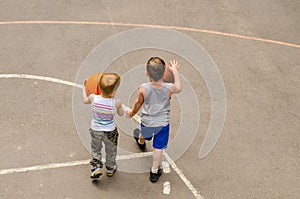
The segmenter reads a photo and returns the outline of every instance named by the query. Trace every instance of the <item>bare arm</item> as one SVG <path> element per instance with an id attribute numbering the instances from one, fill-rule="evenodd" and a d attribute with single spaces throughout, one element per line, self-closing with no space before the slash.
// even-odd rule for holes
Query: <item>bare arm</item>
<path id="1" fill-rule="evenodd" d="M 144 98 L 146 93 L 144 86 L 142 86 L 139 88 L 138 95 L 138 96 L 135 102 L 132 110 L 127 111 L 127 113 L 126 113 L 129 118 L 133 117 L 139 110 L 142 106 L 144 102 Z"/>
<path id="2" fill-rule="evenodd" d="M 83 103 L 84 102 L 86 104 L 91 104 L 93 102 L 94 96 L 93 94 L 88 96 L 87 95 L 85 86 L 85 82 L 82 90 Z"/>
<path id="3" fill-rule="evenodd" d="M 174 82 L 175 83 L 171 84 L 170 89 L 172 93 L 177 94 L 175 93 L 180 93 L 182 91 L 181 80 L 179 74 L 178 69 L 180 66 L 176 60 L 173 60 L 169 63 L 171 63 L 171 67 L 170 67 L 173 73 L 174 77 Z"/>
<path id="4" fill-rule="evenodd" d="M 122 106 L 121 100 L 120 99 L 116 99 L 115 102 L 115 106 L 117 110 L 117 112 L 119 116 L 123 116 L 124 112 Z"/>

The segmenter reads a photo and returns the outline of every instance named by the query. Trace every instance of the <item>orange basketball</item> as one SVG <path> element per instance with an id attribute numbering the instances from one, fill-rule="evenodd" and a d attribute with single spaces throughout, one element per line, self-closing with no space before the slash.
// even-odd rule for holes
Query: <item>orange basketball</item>
<path id="1" fill-rule="evenodd" d="M 86 80 L 85 86 L 87 95 L 93 94 L 100 95 L 101 93 L 100 86 L 99 86 L 101 75 L 102 77 L 103 73 L 96 73 L 92 75 Z"/>
<path id="2" fill-rule="evenodd" d="M 163 78 L 163 81 L 167 83 L 172 83 L 176 82 L 174 80 L 174 76 L 172 70 L 170 69 L 171 65 L 170 64 L 166 64 L 165 70 Z"/>

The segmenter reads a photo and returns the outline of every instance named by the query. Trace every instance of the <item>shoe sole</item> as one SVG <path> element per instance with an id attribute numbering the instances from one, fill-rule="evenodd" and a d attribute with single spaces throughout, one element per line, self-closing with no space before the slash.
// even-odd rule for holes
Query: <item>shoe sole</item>
<path id="1" fill-rule="evenodd" d="M 112 177 L 115 173 L 115 172 L 111 174 L 109 173 L 105 174 L 109 177 Z"/>
<path id="2" fill-rule="evenodd" d="M 109 177 L 112 177 L 115 173 L 117 170 L 117 169 L 112 172 L 114 173 L 107 173 L 105 174 Z"/>
<path id="3" fill-rule="evenodd" d="M 161 175 L 158 176 L 158 177 L 154 179 L 150 178 L 150 181 L 153 183 L 157 182 Z"/>
<path id="4" fill-rule="evenodd" d="M 99 172 L 97 172 L 91 175 L 90 178 L 95 179 L 93 178 L 98 178 L 103 174 L 100 170 Z"/>

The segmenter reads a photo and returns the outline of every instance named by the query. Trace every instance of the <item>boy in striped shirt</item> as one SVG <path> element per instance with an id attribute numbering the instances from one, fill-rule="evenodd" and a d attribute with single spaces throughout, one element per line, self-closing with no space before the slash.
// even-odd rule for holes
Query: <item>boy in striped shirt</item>
<path id="1" fill-rule="evenodd" d="M 106 165 L 107 176 L 112 177 L 117 169 L 116 158 L 117 154 L 118 132 L 116 125 L 115 126 L 114 115 L 117 113 L 120 117 L 124 114 L 121 101 L 114 98 L 115 94 L 120 83 L 120 77 L 115 73 L 104 73 L 100 80 L 100 86 L 101 94 L 99 95 L 92 94 L 87 97 L 85 86 L 84 86 L 82 94 L 83 94 L 83 102 L 86 104 L 91 104 L 92 111 L 93 115 L 90 129 L 89 130 L 91 137 L 91 147 L 93 159 L 89 162 L 92 166 L 92 171 L 90 178 L 99 178 L 102 174 L 102 170 L 103 164 L 101 160 L 102 158 L 101 150 L 103 142 L 105 144 L 106 158 L 105 167 Z"/>

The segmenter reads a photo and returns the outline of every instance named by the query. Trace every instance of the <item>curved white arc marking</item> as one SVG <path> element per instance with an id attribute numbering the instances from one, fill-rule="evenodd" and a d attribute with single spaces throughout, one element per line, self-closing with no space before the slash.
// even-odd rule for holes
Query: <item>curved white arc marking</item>
<path id="1" fill-rule="evenodd" d="M 71 82 L 59 79 L 50 77 L 40 76 L 25 74 L 0 74 L 0 78 L 13 78 L 30 79 L 41 80 L 51 82 L 67 85 L 79 88 L 82 88 L 82 85 L 81 85 Z"/>
<path id="2" fill-rule="evenodd" d="M 82 160 L 80 161 L 75 161 L 63 163 L 55 163 L 44 165 L 39 165 L 30 167 L 20 168 L 8 169 L 0 170 L 0 176 L 3 175 L 23 172 L 40 170 L 51 169 L 65 167 L 76 166 L 88 164 L 89 160 Z M 50 77 L 40 76 L 25 74 L 0 74 L 0 78 L 12 78 L 29 79 L 33 79 L 51 82 L 58 83 L 75 87 L 80 88 L 83 86 L 72 82 Z M 203 199 L 198 190 L 196 190 L 189 180 L 188 180 L 172 159 L 169 156 L 165 151 L 164 155 L 167 160 L 172 167 L 180 177 L 181 179 L 185 184 L 191 192 L 192 192 L 196 199 Z M 147 152 L 145 153 L 135 153 L 124 155 L 117 156 L 117 160 L 124 160 L 143 157 L 151 156 L 153 152 Z M 130 109 L 128 107 L 123 104 L 123 108 L 128 109 Z M 137 119 L 140 120 L 140 119 L 137 115 Z"/>
<path id="3" fill-rule="evenodd" d="M 139 28 L 126 31 L 117 34 L 107 39 L 96 46 L 84 60 L 76 76 L 75 82 L 79 83 L 84 81 L 88 74 L 92 74 L 98 71 L 105 71 L 107 66 L 124 54 L 134 51 L 144 49 L 157 49 L 179 55 L 191 64 L 203 78 L 208 88 L 211 97 L 212 113 L 210 120 L 210 124 L 208 129 L 202 146 L 199 153 L 199 157 L 203 158 L 212 150 L 220 136 L 225 122 L 226 110 L 226 99 L 225 88 L 220 71 L 207 52 L 198 42 L 186 35 L 177 31 L 168 29 L 144 28 Z M 184 150 L 173 150 L 177 145 L 170 145 L 168 148 L 169 155 L 176 160 L 181 156 L 193 140 L 197 132 L 197 129 L 193 129 L 190 136 L 185 137 L 189 141 L 184 143 Z M 83 119 L 81 117 L 75 110 L 73 114 L 75 120 L 75 124 Z M 80 94 L 75 91 L 73 95 L 73 99 L 77 99 Z M 82 139 L 85 139 L 84 135 L 77 129 Z M 77 101 L 73 100 L 73 106 L 79 110 L 76 106 Z M 163 42 L 152 42 L 154 41 L 158 41 L 163 38 Z M 178 133 L 183 136 L 183 131 Z M 174 137 L 178 140 L 179 136 Z M 194 119 L 190 118 L 184 117 L 187 119 Z"/>

